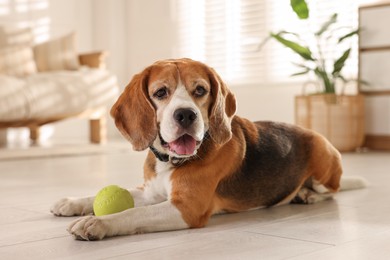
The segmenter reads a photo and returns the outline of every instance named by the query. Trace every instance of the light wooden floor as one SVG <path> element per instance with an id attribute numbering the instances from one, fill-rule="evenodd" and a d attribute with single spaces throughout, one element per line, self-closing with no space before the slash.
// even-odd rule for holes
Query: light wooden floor
<path id="1" fill-rule="evenodd" d="M 344 164 L 346 175 L 358 175 L 366 177 L 371 184 L 368 189 L 339 193 L 335 200 L 309 206 L 301 205 L 291 205 L 237 214 L 214 216 L 206 228 L 180 231 L 120 237 L 97 242 L 88 242 L 76 241 L 66 231 L 66 227 L 73 218 L 58 218 L 51 215 L 48 210 L 53 202 L 64 196 L 82 196 L 94 194 L 102 187 L 109 184 L 117 184 L 128 187 L 134 186 L 142 182 L 141 171 L 144 153 L 129 153 L 43 159 L 8 161 L 0 161 L 0 259 L 191 259 L 349 259 L 390 259 L 390 153 L 344 154 Z"/>

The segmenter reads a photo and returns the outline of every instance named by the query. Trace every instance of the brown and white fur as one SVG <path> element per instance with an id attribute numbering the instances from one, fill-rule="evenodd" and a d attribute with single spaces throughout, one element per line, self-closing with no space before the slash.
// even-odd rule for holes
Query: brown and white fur
<path id="1" fill-rule="evenodd" d="M 251 122 L 235 115 L 237 100 L 214 70 L 204 64 L 188 59 L 158 61 L 139 74 L 135 75 L 113 107 L 111 113 L 119 130 L 135 149 L 140 151 L 150 148 L 144 166 L 145 184 L 141 187 L 130 190 L 135 202 L 135 207 L 116 214 L 97 217 L 93 215 L 93 197 L 73 199 L 65 198 L 56 203 L 51 210 L 54 215 L 61 216 L 89 215 L 78 219 L 70 224 L 68 231 L 78 239 L 87 240 L 96 240 L 107 237 L 140 233 L 204 227 L 212 215 L 221 212 L 237 212 L 292 203 L 302 203 L 309 204 L 328 199 L 339 190 L 342 170 L 340 153 L 323 137 L 312 131 L 288 124 L 269 122 Z M 346 181 L 345 189 L 364 187 L 361 180 Z"/>

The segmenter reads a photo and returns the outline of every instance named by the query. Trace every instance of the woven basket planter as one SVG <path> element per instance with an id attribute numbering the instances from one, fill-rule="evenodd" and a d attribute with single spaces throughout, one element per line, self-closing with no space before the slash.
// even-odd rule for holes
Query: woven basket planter
<path id="1" fill-rule="evenodd" d="M 341 152 L 346 152 L 355 150 L 363 145 L 365 133 L 364 128 L 365 124 L 364 120 L 364 96 L 359 94 L 355 95 L 316 94 L 314 94 L 316 95 L 306 95 L 296 96 L 295 101 L 295 120 L 297 125 L 314 130 L 324 136 Z"/>

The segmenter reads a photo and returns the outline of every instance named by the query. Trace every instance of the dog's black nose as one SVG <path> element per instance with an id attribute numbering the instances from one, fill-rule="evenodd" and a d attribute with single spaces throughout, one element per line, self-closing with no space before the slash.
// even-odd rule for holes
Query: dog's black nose
<path id="1" fill-rule="evenodd" d="M 192 125 L 193 122 L 197 119 L 197 115 L 196 112 L 191 109 L 187 108 L 179 108 L 181 109 L 177 109 L 174 113 L 173 116 L 176 122 L 178 122 L 179 125 L 184 128 L 187 128 Z"/>

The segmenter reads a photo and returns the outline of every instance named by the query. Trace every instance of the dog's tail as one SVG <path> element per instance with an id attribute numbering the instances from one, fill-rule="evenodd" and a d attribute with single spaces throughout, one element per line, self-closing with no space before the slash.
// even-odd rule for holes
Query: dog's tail
<path id="1" fill-rule="evenodd" d="M 361 177 L 355 176 L 342 176 L 340 182 L 340 191 L 352 190 L 357 189 L 362 189 L 367 187 L 368 185 L 368 181 L 365 179 Z"/>

